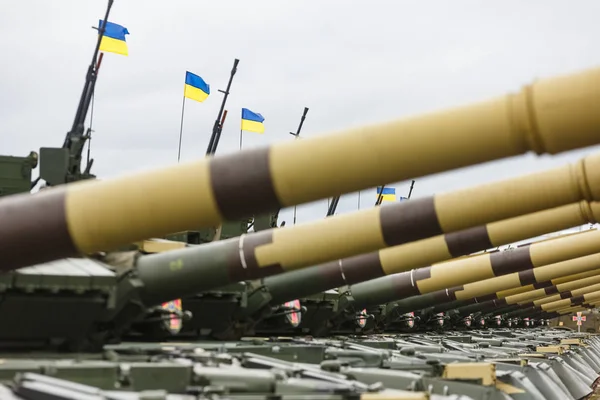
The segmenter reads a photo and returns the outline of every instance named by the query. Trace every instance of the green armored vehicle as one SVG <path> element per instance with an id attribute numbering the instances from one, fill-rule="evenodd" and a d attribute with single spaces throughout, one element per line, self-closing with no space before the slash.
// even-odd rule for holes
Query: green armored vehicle
<path id="1" fill-rule="evenodd" d="M 90 174 L 90 164 L 80 172 L 85 115 L 97 69 L 97 45 L 74 126 L 60 149 L 40 152 L 40 175 L 48 186 L 37 193 L 28 194 L 37 157 L 7 160 L 6 192 L 0 200 L 0 266 L 0 399 L 252 399 L 541 400 L 582 399 L 592 394 L 600 374 L 600 341 L 595 336 L 538 326 L 461 331 L 446 327 L 446 317 L 434 312 L 429 330 L 402 334 L 391 329 L 358 300 L 361 288 L 373 288 L 364 303 L 374 308 L 462 285 L 454 294 L 456 300 L 469 299 L 481 293 L 468 284 L 498 293 L 525 285 L 490 285 L 487 280 L 525 275 L 530 285 L 548 280 L 560 294 L 569 291 L 575 296 L 534 303 L 550 293 L 507 298 L 506 305 L 524 305 L 525 317 L 557 315 L 593 305 L 598 297 L 588 276 L 557 283 L 563 262 L 582 273 L 594 270 L 584 258 L 593 256 L 596 231 L 556 240 L 552 247 L 538 244 L 495 256 L 470 253 L 595 219 L 599 155 L 588 156 L 578 164 L 492 184 L 379 207 L 295 226 L 277 227 L 278 209 L 410 177 L 430 174 L 532 151 L 551 154 L 600 143 L 600 117 L 593 106 L 600 97 L 600 87 L 587 84 L 597 80 L 600 70 L 536 82 L 519 94 L 444 112 L 221 156 L 213 155 L 220 130 L 217 121 L 207 158 L 168 168 L 100 181 Z M 385 277 L 403 283 L 392 300 L 378 283 Z M 177 206 L 156 188 L 181 194 Z M 416 322 L 414 306 L 404 314 L 407 327 Z M 504 268 L 489 268 L 490 258 L 501 260 Z M 372 148 L 364 147 L 364 130 L 369 132 Z M 488 207 L 505 190 L 504 203 Z M 512 263 L 514 253 L 529 263 Z M 405 161 L 409 154 L 419 154 L 419 160 Z M 365 335 L 365 330 L 383 327 L 379 332 Z M 46 159 L 59 168 L 43 168 Z M 432 139 L 440 142 L 441 148 L 430 147 Z M 101 25 L 98 45 L 106 31 Z M 474 146 L 457 146 L 471 140 Z M 397 254 L 413 254 L 412 260 Z"/>

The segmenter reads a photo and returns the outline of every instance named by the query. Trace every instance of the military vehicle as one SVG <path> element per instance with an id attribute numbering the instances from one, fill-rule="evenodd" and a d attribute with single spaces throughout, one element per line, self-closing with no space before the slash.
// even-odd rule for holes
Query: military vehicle
<path id="1" fill-rule="evenodd" d="M 222 156 L 214 155 L 226 113 L 223 103 L 205 159 L 155 171 L 99 181 L 90 173 L 91 162 L 81 173 L 81 155 L 86 136 L 83 126 L 100 61 L 97 45 L 74 124 L 62 148 L 40 152 L 41 177 L 48 187 L 31 195 L 31 173 L 39 157 L 0 158 L 8 176 L 0 203 L 2 271 L 0 281 L 0 394 L 6 399 L 404 399 L 467 400 L 582 399 L 593 394 L 600 374 L 600 340 L 596 336 L 548 327 L 547 319 L 595 306 L 600 300 L 596 290 L 595 231 L 481 255 L 471 254 L 547 232 L 596 221 L 599 192 L 596 168 L 600 155 L 590 155 L 576 164 L 503 181 L 357 212 L 284 228 L 277 227 L 276 212 L 282 208 L 402 179 L 430 174 L 532 151 L 552 154 L 600 143 L 595 133 L 600 121 L 593 106 L 600 96 L 600 89 L 589 82 L 600 76 L 600 70 L 536 82 L 516 95 L 430 115 Z M 452 292 L 456 299 L 470 299 L 490 290 L 519 311 L 508 327 L 487 328 L 485 318 L 469 313 L 470 326 L 459 326 L 441 311 L 428 316 L 418 305 L 392 320 L 392 312 L 375 315 L 356 302 L 361 287 L 373 289 L 367 305 L 384 309 L 390 306 L 379 280 L 408 275 L 419 279 L 404 281 L 399 298 L 463 286 Z M 248 221 L 254 216 L 255 231 L 223 237 L 223 224 Z M 535 284 L 548 283 L 566 297 L 552 298 L 555 291 L 518 296 L 536 290 Z M 200 229 L 214 229 L 214 234 L 190 239 Z M 328 274 L 334 264 L 343 269 L 341 277 Z M 293 333 L 293 337 L 259 337 L 261 331 L 274 335 Z M 368 130 L 371 148 L 364 147 L 364 130 Z M 489 284 L 490 280 L 507 278 L 505 285 Z M 433 138 L 443 146 L 435 149 L 428 145 Z M 503 205 L 493 201 L 503 192 Z M 393 153 L 390 163 L 380 161 Z M 181 200 L 173 207 L 172 195 Z"/>

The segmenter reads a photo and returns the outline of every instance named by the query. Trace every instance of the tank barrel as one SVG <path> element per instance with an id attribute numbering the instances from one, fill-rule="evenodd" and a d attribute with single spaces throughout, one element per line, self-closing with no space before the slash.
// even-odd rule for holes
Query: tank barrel
<path id="1" fill-rule="evenodd" d="M 515 288 L 503 290 L 497 293 L 497 298 L 503 298 L 527 292 L 534 289 L 538 287 L 545 287 L 554 285 L 558 285 L 569 282 L 590 277 L 600 274 L 600 272 L 596 270 L 591 270 L 587 271 L 554 278 L 553 279 L 536 284 L 520 286 Z"/>
<path id="2" fill-rule="evenodd" d="M 281 303 L 338 287 L 355 284 L 383 276 L 391 271 L 399 272 L 427 266 L 442 261 L 552 232 L 558 231 L 587 223 L 595 223 L 600 215 L 600 202 L 581 201 L 563 206 L 489 223 L 489 224 L 387 248 L 374 252 L 337 260 L 299 270 L 291 271 L 267 277 L 263 283 L 270 293 L 273 303 Z"/>
<path id="3" fill-rule="evenodd" d="M 509 296 L 503 299 L 506 304 L 525 304 L 529 302 L 533 302 L 537 305 L 567 297 L 575 294 L 577 290 L 581 290 L 583 288 L 599 285 L 598 290 L 600 290 L 600 270 L 596 270 L 597 275 L 547 287 L 542 289 L 538 289 L 520 294 Z"/>
<path id="4" fill-rule="evenodd" d="M 529 304 L 530 301 L 541 301 L 542 297 L 545 303 L 570 296 L 570 291 L 597 284 L 600 284 L 600 269 L 587 272 L 592 276 L 552 285 L 552 281 L 546 281 L 551 283 L 540 289 L 532 288 L 526 292 L 504 297 L 497 293 L 487 296 L 467 300 L 473 304 L 465 305 L 463 301 L 457 301 L 449 303 L 445 303 L 441 306 L 449 306 L 449 308 L 434 306 L 432 312 L 442 312 L 450 309 L 454 309 L 461 315 L 467 315 L 478 311 L 485 312 L 487 311 L 492 312 L 496 310 L 500 307 L 517 304 Z"/>
<path id="5" fill-rule="evenodd" d="M 528 308 L 558 300 L 568 298 L 591 291 L 600 290 L 600 270 L 595 270 L 598 275 L 587 278 L 548 287 L 541 289 L 537 289 L 516 295 L 490 300 L 480 303 L 458 308 L 455 310 L 462 316 L 477 312 L 490 313 L 494 312 L 500 314 L 499 307 L 518 305 L 522 308 Z M 492 296 L 497 296 L 497 293 Z"/>
<path id="6" fill-rule="evenodd" d="M 455 309 L 453 308 L 460 316 L 465 316 L 478 312 L 486 313 L 484 312 L 488 311 L 492 311 L 497 310 L 501 307 L 506 307 L 506 305 L 502 306 L 497 305 L 496 300 L 490 300 L 483 302 L 469 305 Z M 497 313 L 502 313 L 502 310 Z"/>
<path id="7" fill-rule="evenodd" d="M 592 303 L 600 301 L 600 291 L 596 291 L 588 293 L 582 295 L 573 297 L 566 299 L 559 300 L 541 305 L 540 308 L 535 308 L 544 311 L 549 311 L 547 312 L 557 311 L 565 307 L 581 305 L 585 303 Z"/>
<path id="8" fill-rule="evenodd" d="M 394 302 L 395 307 L 402 313 L 421 310 L 441 303 L 492 295 L 505 289 L 543 282 L 559 277 L 563 277 L 577 273 L 600 269 L 600 253 L 596 253 L 527 270 L 519 272 L 515 272 L 505 275 L 473 282 L 465 285 L 451 287 L 421 295 L 417 295 Z M 375 304 L 382 304 L 383 302 L 376 303 L 379 299 L 373 300 L 366 298 L 366 292 L 360 292 L 359 296 L 355 296 L 355 291 L 352 287 L 352 296 L 356 304 L 360 306 Z M 403 291 L 397 297 L 405 296 Z M 527 281 L 522 280 L 525 275 Z M 388 289 L 383 286 L 381 290 Z"/>
<path id="9" fill-rule="evenodd" d="M 138 277 L 143 283 L 142 296 L 144 304 L 157 304 L 177 298 L 181 298 L 243 280 L 235 277 L 239 272 L 231 270 L 231 257 L 237 254 L 239 259 L 239 249 L 238 244 L 239 238 L 235 238 L 202 244 L 198 246 L 143 256 L 136 261 L 136 269 Z"/>
<path id="10" fill-rule="evenodd" d="M 277 265 L 258 267 L 256 246 L 273 240 L 269 237 L 282 231 L 268 230 L 239 237 L 168 252 L 140 257 L 137 263 L 138 274 L 144 283 L 144 292 L 150 298 L 146 300 L 154 303 L 193 294 L 239 281 L 258 278 L 262 274 L 272 274 L 265 280 L 265 284 L 272 292 L 273 302 L 297 298 L 342 285 L 336 278 L 341 275 L 347 280 L 363 282 L 373 276 L 352 272 L 371 266 L 355 263 L 356 269 L 346 269 L 340 274 L 340 262 L 335 262 L 305 269 L 301 269 L 285 274 L 277 274 L 284 269 L 278 269 Z M 581 210 L 597 208 L 588 206 L 587 201 L 566 206 L 571 211 L 565 214 L 563 206 L 553 215 L 582 215 Z M 515 232 L 527 221 L 523 216 L 512 219 Z M 534 214 L 530 221 L 539 221 L 539 214 L 549 215 L 549 210 Z M 506 220 L 489 225 L 507 228 L 510 226 Z M 297 254 L 295 262 L 302 258 L 304 254 Z M 243 249 L 244 259 L 240 255 L 240 248 Z M 294 282 L 288 280 L 291 273 Z M 365 260 L 360 255 L 357 260 Z M 318 279 L 313 278 L 316 271 Z M 333 273 L 328 277 L 328 270 Z M 334 264 L 335 269 L 329 267 Z M 290 239 L 289 244 L 294 244 Z M 312 283 L 311 289 L 307 288 Z"/>
<path id="11" fill-rule="evenodd" d="M 543 311 L 556 311 L 554 310 L 549 310 L 544 306 L 552 304 L 564 304 L 570 300 L 577 302 L 580 298 L 591 293 L 600 293 L 600 284 L 594 284 L 570 291 L 562 292 L 559 294 L 542 298 L 534 301 L 520 303 L 520 306 L 527 308 L 532 308 Z M 566 302 L 558 303 L 563 300 Z"/>
<path id="12" fill-rule="evenodd" d="M 590 230 L 553 239 L 541 241 L 522 247 L 501 252 L 489 253 L 452 260 L 424 268 L 415 269 L 410 271 L 383 277 L 360 283 L 352 286 L 352 294 L 354 299 L 361 304 L 366 301 L 370 304 L 379 304 L 466 284 L 476 285 L 478 281 L 509 274 L 504 280 L 511 279 L 515 280 L 515 286 L 525 285 L 537 281 L 532 271 L 541 266 L 552 264 L 600 252 L 600 230 Z M 596 265 L 600 268 L 600 259 Z M 516 276 L 513 272 L 519 272 Z"/>
<path id="13" fill-rule="evenodd" d="M 577 312 L 581 311 L 585 311 L 588 306 L 584 306 L 582 305 L 580 306 L 568 306 L 562 309 L 554 311 L 553 312 L 560 314 L 558 315 L 563 315 Z M 593 303 L 592 307 L 596 305 L 594 304 Z"/>
<path id="14" fill-rule="evenodd" d="M 419 200 L 412 200 L 383 207 L 378 207 L 349 214 L 333 216 L 323 220 L 298 225 L 284 229 L 271 229 L 248 234 L 220 243 L 213 242 L 201 245 L 202 249 L 195 250 L 211 259 L 215 251 L 211 246 L 216 247 L 225 254 L 219 261 L 228 273 L 214 273 L 225 279 L 221 285 L 248 279 L 255 279 L 313 265 L 338 258 L 363 253 L 405 241 L 405 236 L 395 236 L 399 231 L 411 229 L 412 224 L 402 224 L 402 217 L 390 218 L 389 210 L 402 210 L 413 217 L 410 206 Z M 579 161 L 580 168 L 575 170 L 569 165 L 559 168 L 566 181 L 560 181 L 555 169 L 518 178 L 481 186 L 439 195 L 435 199 L 451 196 L 464 199 L 452 208 L 456 211 L 463 208 L 473 214 L 473 209 L 463 200 L 477 198 L 476 192 L 484 195 L 487 189 L 493 191 L 501 187 L 505 190 L 516 185 L 543 192 L 552 187 L 559 191 L 568 191 L 563 200 L 569 204 L 588 189 L 586 178 L 593 178 L 593 170 L 587 171 L 585 167 L 597 160 L 600 164 L 600 153 Z M 115 222 L 101 231 L 97 230 L 96 213 L 82 215 L 75 207 L 72 211 L 77 222 L 64 225 L 63 235 L 55 234 L 52 239 L 61 240 L 62 245 L 49 247 L 48 243 L 59 243 L 51 240 L 44 240 L 41 246 L 45 246 L 54 258 L 67 257 L 76 248 L 84 252 L 106 250 L 117 243 L 126 244 L 135 234 L 135 220 L 124 227 Z M 15 268 L 15 263 L 22 265 L 25 259 L 45 258 L 49 255 L 42 250 L 25 254 L 16 246 L 18 234 L 0 242 L 0 249 L 7 255 L 14 254 L 2 266 Z M 508 213 L 525 211 L 520 205 L 524 202 L 536 203 L 534 210 L 550 206 L 559 206 L 546 199 L 555 199 L 561 196 L 542 196 L 535 194 L 516 196 L 510 199 L 505 195 L 503 204 L 511 200 L 516 202 L 513 208 L 505 207 Z M 377 261 L 373 268 L 390 273 L 395 271 L 393 257 L 373 259 L 371 265 Z M 58 191 L 49 189 L 12 204 L 18 207 L 32 198 L 56 198 Z M 145 228 L 156 223 L 164 227 L 172 218 L 152 217 L 136 221 Z M 578 203 L 578 212 L 587 212 L 591 220 L 597 203 Z M 504 215 L 498 215 L 498 207 L 491 208 L 486 206 L 492 198 L 487 198 L 484 209 L 489 211 L 489 219 L 495 219 Z M 65 186 L 65 190 L 74 192 L 78 197 L 85 182 Z M 58 218 L 65 224 L 69 215 L 53 213 L 54 222 Z M 595 182 L 600 186 L 600 169 L 598 169 L 598 178 Z M 10 223 L 0 226 L 8 232 Z M 41 236 L 31 238 L 34 243 L 41 240 Z M 312 248 L 312 252 L 305 252 L 304 248 Z M 166 277 L 177 278 L 165 272 Z M 531 200 L 537 196 L 540 201 Z M 97 243 L 94 239 L 104 239 Z M 39 234 L 40 228 L 33 232 Z M 298 246 L 299 240 L 304 245 Z M 127 206 L 123 203 L 118 206 Z"/>
<path id="15" fill-rule="evenodd" d="M 600 115 L 594 106 L 600 102 L 600 68 L 569 75 L 539 80 L 517 93 L 463 107 L 361 128 L 357 128 L 298 141 L 277 143 L 267 147 L 242 151 L 107 180 L 82 182 L 51 188 L 35 194 L 8 196 L 0 200 L 3 269 L 10 269 L 76 255 L 109 250 L 140 240 L 186 230 L 215 226 L 247 215 L 264 213 L 378 185 L 450 170 L 534 151 L 538 154 L 553 154 L 599 144 Z M 598 183 L 600 156 L 580 163 L 573 172 L 571 167 L 551 173 L 541 182 L 547 185 L 534 189 L 518 178 L 510 190 L 498 187 L 472 200 L 468 191 L 457 197 L 458 192 L 404 202 L 403 207 L 378 207 L 377 211 L 361 214 L 361 241 L 370 236 L 375 243 L 364 244 L 355 255 L 387 246 L 400 244 L 582 200 L 592 201 L 600 190 L 592 190 L 584 179 L 583 187 L 571 186 L 570 178 L 583 179 L 587 173 L 591 182 Z M 25 240 L 37 247 L 35 252 L 20 251 L 18 244 Z M 558 191 L 552 184 L 556 180 L 567 186 Z M 464 212 L 456 212 L 457 202 L 466 207 Z M 512 194 L 525 195 L 513 203 Z M 403 227 L 400 233 L 387 224 Z M 186 200 L 173 205 L 173 197 Z M 497 202 L 499 192 L 506 202 Z M 330 259 L 346 257 L 354 254 L 345 254 Z M 324 257 L 314 263 L 328 261 Z"/>

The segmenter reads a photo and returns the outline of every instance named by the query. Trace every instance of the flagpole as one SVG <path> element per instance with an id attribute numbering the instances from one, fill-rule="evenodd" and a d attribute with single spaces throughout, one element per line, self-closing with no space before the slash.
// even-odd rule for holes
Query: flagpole
<path id="1" fill-rule="evenodd" d="M 180 127 L 179 141 L 178 150 L 178 164 L 180 160 L 181 149 L 182 137 L 183 124 L 184 120 L 185 99 L 185 84 L 184 86 L 184 92 L 182 105 L 182 109 Z"/>
<path id="2" fill-rule="evenodd" d="M 361 192 L 359 189 L 358 194 L 357 209 L 360 210 L 361 198 Z"/>
<path id="3" fill-rule="evenodd" d="M 240 151 L 242 148 L 242 140 L 243 134 L 242 136 L 243 129 L 240 129 L 240 136 L 239 140 L 240 144 Z"/>

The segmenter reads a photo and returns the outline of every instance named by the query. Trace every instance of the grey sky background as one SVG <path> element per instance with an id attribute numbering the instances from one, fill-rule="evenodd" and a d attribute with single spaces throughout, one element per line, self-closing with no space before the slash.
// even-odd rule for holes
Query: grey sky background
<path id="1" fill-rule="evenodd" d="M 191 0 L 160 1 L 140 0 L 115 0 L 110 20 L 128 28 L 129 57 L 105 53 L 96 91 L 92 153 L 95 160 L 93 171 L 100 179 L 176 163 L 184 78 L 186 69 L 200 75 L 211 85 L 211 96 L 203 104 L 187 100 L 183 136 L 182 161 L 203 157 L 220 104 L 234 58 L 241 59 L 227 106 L 229 113 L 217 153 L 237 152 L 239 145 L 240 108 L 246 107 L 265 116 L 266 134 L 244 133 L 244 148 L 295 139 L 287 133 L 296 130 L 304 106 L 310 108 L 301 136 L 310 137 L 349 127 L 413 115 L 482 100 L 516 90 L 535 79 L 600 66 L 598 46 L 600 3 L 592 1 L 426 1 L 416 2 L 393 0 L 372 2 L 348 0 L 286 2 L 271 0 L 202 2 Z M 97 35 L 91 29 L 105 13 L 105 0 L 3 0 L 0 15 L 0 153 L 22 156 L 43 146 L 59 146 L 71 125 Z M 414 198 L 545 169 L 572 161 L 598 150 L 599 146 L 552 157 L 527 155 L 426 177 L 415 177 Z M 298 222 L 322 218 L 326 212 L 326 200 L 298 207 Z M 357 210 L 357 193 L 343 195 L 337 213 Z M 371 207 L 375 200 L 375 189 L 362 191 L 361 207 Z M 407 195 L 409 181 L 393 183 L 398 195 Z M 285 209 L 280 217 L 291 224 L 292 209 Z"/>

